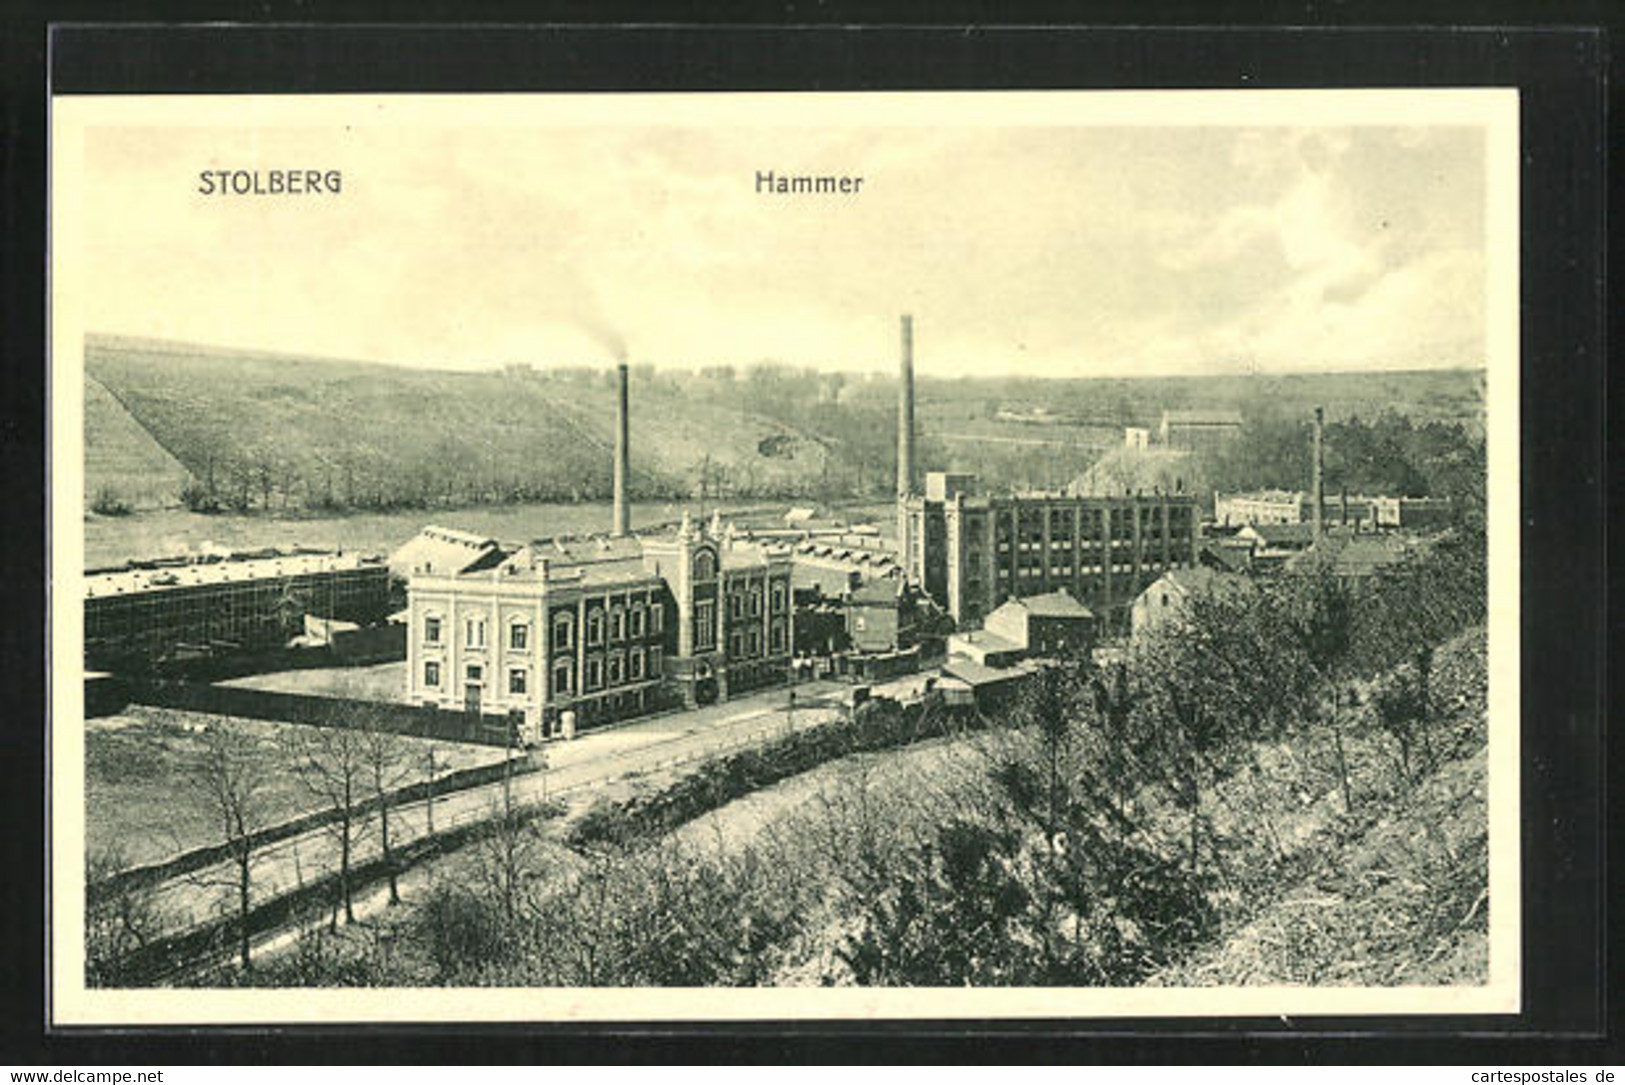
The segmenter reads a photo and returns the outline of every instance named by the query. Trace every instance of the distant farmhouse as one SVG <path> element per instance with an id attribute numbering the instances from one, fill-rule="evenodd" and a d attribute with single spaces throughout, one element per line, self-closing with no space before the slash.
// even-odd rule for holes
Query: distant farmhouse
<path id="1" fill-rule="evenodd" d="M 1241 415 L 1234 410 L 1214 409 L 1194 409 L 1190 410 L 1167 410 L 1163 412 L 1158 432 L 1159 441 L 1165 446 L 1196 451 L 1204 451 L 1221 447 L 1240 434 L 1242 423 Z"/>

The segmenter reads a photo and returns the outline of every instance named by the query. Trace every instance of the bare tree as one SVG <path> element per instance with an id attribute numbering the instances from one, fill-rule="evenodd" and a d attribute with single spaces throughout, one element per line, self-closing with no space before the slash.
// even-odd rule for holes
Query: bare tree
<path id="1" fill-rule="evenodd" d="M 128 853 L 117 843 L 94 850 L 87 859 L 86 942 L 86 982 L 88 986 L 107 987 L 119 986 L 129 978 L 127 970 L 130 955 L 143 948 L 161 933 L 164 922 L 153 887 L 131 883 L 114 877 L 131 865 Z"/>
<path id="2" fill-rule="evenodd" d="M 405 784 L 411 776 L 410 752 L 401 736 L 387 729 L 380 710 L 374 709 L 362 715 L 361 753 L 368 784 L 375 798 L 378 822 L 381 857 L 387 875 L 391 905 L 399 903 L 398 873 L 390 833 L 390 813 L 393 793 Z"/>
<path id="3" fill-rule="evenodd" d="M 252 969 L 250 940 L 253 870 L 257 857 L 256 834 L 266 826 L 269 813 L 267 783 L 270 778 L 268 753 L 258 736 L 239 723 L 224 719 L 210 725 L 203 735 L 203 756 L 188 775 L 201 815 L 215 827 L 227 850 L 231 875 L 229 883 L 235 894 L 239 961 L 244 971 Z M 215 884 L 204 877 L 201 884 Z"/>
<path id="4" fill-rule="evenodd" d="M 336 929 L 338 912 L 342 905 L 346 923 L 354 922 L 351 876 L 352 858 L 366 822 L 358 807 L 368 786 L 366 731 L 351 715 L 348 706 L 336 701 L 327 725 L 290 728 L 284 740 L 297 777 L 308 794 L 334 813 L 325 828 L 339 849 L 338 878 L 330 926 Z"/>

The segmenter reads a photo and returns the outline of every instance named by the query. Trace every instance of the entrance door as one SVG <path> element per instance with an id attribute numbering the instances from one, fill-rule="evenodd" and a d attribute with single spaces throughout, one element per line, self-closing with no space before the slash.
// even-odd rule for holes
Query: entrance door
<path id="1" fill-rule="evenodd" d="M 697 680 L 695 684 L 695 698 L 698 705 L 709 705 L 715 703 L 718 697 L 718 683 L 715 677 L 705 677 Z"/>

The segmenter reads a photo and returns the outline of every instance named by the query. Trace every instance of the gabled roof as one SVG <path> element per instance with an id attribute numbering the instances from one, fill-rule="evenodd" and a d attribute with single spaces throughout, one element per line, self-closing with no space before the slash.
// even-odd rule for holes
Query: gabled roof
<path id="1" fill-rule="evenodd" d="M 1080 603 L 1062 589 L 1050 593 L 1013 599 L 1009 602 L 1027 610 L 1030 615 L 1055 618 L 1078 618 L 1091 619 L 1095 616 L 1092 611 Z"/>
<path id="2" fill-rule="evenodd" d="M 1314 523 L 1288 523 L 1286 524 L 1251 524 L 1242 528 L 1240 534 L 1250 533 L 1261 539 L 1268 546 L 1294 545 L 1307 546 L 1314 543 Z"/>

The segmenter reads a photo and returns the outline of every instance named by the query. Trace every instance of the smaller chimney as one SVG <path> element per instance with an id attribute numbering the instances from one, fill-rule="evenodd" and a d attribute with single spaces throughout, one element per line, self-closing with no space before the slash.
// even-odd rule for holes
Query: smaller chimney
<path id="1" fill-rule="evenodd" d="M 619 537 L 627 536 L 629 529 L 628 466 L 629 454 L 629 374 L 627 362 L 623 359 L 617 363 L 615 426 L 613 453 L 613 495 L 612 536 Z"/>
<path id="2" fill-rule="evenodd" d="M 1318 540 L 1324 536 L 1324 485 L 1323 440 L 1324 409 L 1317 406 L 1314 411 L 1312 457 L 1312 515 L 1314 536 Z"/>

